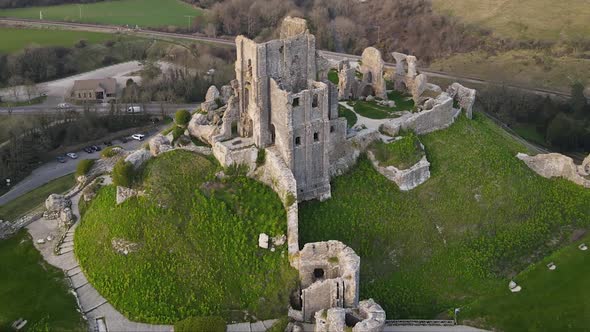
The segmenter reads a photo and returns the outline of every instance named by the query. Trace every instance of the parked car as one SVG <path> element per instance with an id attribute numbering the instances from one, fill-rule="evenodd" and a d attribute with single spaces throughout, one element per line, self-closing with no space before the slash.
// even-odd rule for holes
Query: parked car
<path id="1" fill-rule="evenodd" d="M 141 141 L 145 138 L 145 135 L 143 134 L 134 134 L 130 137 L 136 140 Z"/>
<path id="2" fill-rule="evenodd" d="M 75 108 L 71 105 L 72 104 L 67 103 L 61 103 L 57 105 L 57 108 L 59 109 L 66 110 Z"/>
<path id="3" fill-rule="evenodd" d="M 56 159 L 59 163 L 65 163 L 67 161 L 66 157 L 62 156 L 57 156 Z"/>
<path id="4" fill-rule="evenodd" d="M 78 157 L 79 156 L 75 153 L 68 153 L 66 154 L 69 158 L 73 159 L 77 159 Z"/>
<path id="5" fill-rule="evenodd" d="M 140 106 L 131 106 L 127 108 L 127 113 L 138 113 L 142 112 L 142 107 Z"/>
<path id="6" fill-rule="evenodd" d="M 130 138 L 126 137 L 121 137 L 120 140 L 122 143 L 126 143 L 128 142 Z"/>
<path id="7" fill-rule="evenodd" d="M 102 143 L 106 146 L 112 146 L 113 145 L 112 141 L 106 141 Z"/>
<path id="8" fill-rule="evenodd" d="M 93 151 L 100 151 L 102 150 L 100 146 L 96 145 L 95 145 L 91 146 L 91 147 Z"/>
<path id="9" fill-rule="evenodd" d="M 87 146 L 89 147 L 84 147 L 83 150 L 84 151 L 87 153 L 92 153 L 95 151 L 91 148 L 93 147 Z"/>

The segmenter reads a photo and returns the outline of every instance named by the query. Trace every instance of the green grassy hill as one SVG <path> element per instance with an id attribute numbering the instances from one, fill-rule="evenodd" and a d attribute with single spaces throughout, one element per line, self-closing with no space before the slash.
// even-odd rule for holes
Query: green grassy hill
<path id="1" fill-rule="evenodd" d="M 506 288 L 510 277 L 564 244 L 574 230 L 587 228 L 590 223 L 590 191 L 562 179 L 547 180 L 537 175 L 515 157 L 517 152 L 526 150 L 490 121 L 476 113 L 473 121 L 461 118 L 451 128 L 420 137 L 431 165 L 432 178 L 410 192 L 401 192 L 396 185 L 375 171 L 369 161 L 365 159 L 347 175 L 336 178 L 332 184 L 332 199 L 325 202 L 309 202 L 301 205 L 299 229 L 301 243 L 333 239 L 340 240 L 353 248 L 361 257 L 361 298 L 373 298 L 386 309 L 388 318 L 434 318 L 454 307 L 463 307 L 501 287 Z M 590 294 L 581 289 L 576 298 L 580 301 Z M 484 309 L 481 313 L 493 316 L 502 314 Z M 551 316 L 539 318 L 549 320 Z"/>
<path id="2" fill-rule="evenodd" d="M 565 39 L 573 40 L 585 38 L 590 34 L 590 27 L 588 23 L 590 15 L 590 6 L 587 0 L 571 0 L 565 1 L 543 0 L 432 0 L 435 9 L 441 12 L 459 17 L 465 22 L 480 25 L 489 28 L 499 35 L 517 39 L 531 39 L 552 40 Z"/>
<path id="3" fill-rule="evenodd" d="M 82 31 L 63 30 L 51 29 L 22 29 L 2 27 L 0 30 L 0 40 L 3 40 L 0 44 L 0 53 L 13 53 L 21 50 L 28 46 L 34 45 L 43 46 L 54 46 L 73 47 L 79 40 L 85 40 L 90 44 L 99 43 L 116 38 L 112 34 L 88 32 Z"/>
<path id="4" fill-rule="evenodd" d="M 42 11 L 43 19 L 48 20 L 117 25 L 125 25 L 145 27 L 188 26 L 188 16 L 192 16 L 193 21 L 203 15 L 201 11 L 186 3 L 176 0 L 121 0 L 119 1 L 108 1 L 79 5 L 75 4 L 43 7 L 35 7 L 0 10 L 0 16 L 33 19 L 39 19 Z"/>
<path id="5" fill-rule="evenodd" d="M 219 169 L 218 164 L 205 157 L 185 151 L 174 151 L 150 160 L 143 172 L 141 185 L 151 196 L 130 200 L 119 206 L 115 205 L 115 190 L 113 186 L 105 187 L 89 205 L 76 232 L 75 252 L 90 281 L 110 303 L 132 320 L 155 323 L 172 323 L 188 317 L 218 315 L 230 320 L 244 320 L 244 309 L 259 319 L 275 318 L 285 314 L 289 293 L 295 286 L 297 274 L 289 265 L 286 244 L 273 252 L 258 247 L 258 235 L 263 232 L 272 236 L 287 233 L 285 209 L 277 196 L 269 187 L 243 176 L 230 176 L 218 181 L 214 175 Z M 113 239 L 121 239 L 139 244 L 138 250 L 126 256 L 115 251 L 112 245 Z"/>
<path id="6" fill-rule="evenodd" d="M 489 328 L 493 327 L 506 331 L 587 331 L 590 327 L 590 313 L 588 307 L 588 300 L 590 285 L 590 252 L 577 249 L 580 243 L 590 244 L 590 236 L 586 236 L 528 268 L 514 278 L 523 288 L 521 292 L 513 294 L 508 289 L 507 284 L 501 285 L 494 289 L 491 294 L 480 299 L 465 308 L 460 315 L 466 323 L 475 322 Z M 558 267 L 553 271 L 549 270 L 547 266 L 551 261 Z"/>

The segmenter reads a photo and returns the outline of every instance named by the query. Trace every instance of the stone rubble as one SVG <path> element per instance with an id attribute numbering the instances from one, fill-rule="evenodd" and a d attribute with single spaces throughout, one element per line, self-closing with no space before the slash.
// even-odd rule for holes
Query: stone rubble
<path id="1" fill-rule="evenodd" d="M 529 156 L 523 153 L 518 153 L 516 157 L 525 162 L 526 165 L 538 174 L 546 178 L 560 177 L 566 179 L 586 188 L 590 188 L 590 179 L 584 178 L 585 174 L 581 172 L 582 167 L 578 167 L 570 157 L 558 153 L 540 154 L 533 156 Z"/>

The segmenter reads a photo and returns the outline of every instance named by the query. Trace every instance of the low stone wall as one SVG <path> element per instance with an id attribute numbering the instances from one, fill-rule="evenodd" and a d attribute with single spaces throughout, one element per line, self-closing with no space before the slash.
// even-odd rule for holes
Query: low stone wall
<path id="1" fill-rule="evenodd" d="M 287 213 L 287 233 L 288 251 L 292 260 L 299 259 L 295 254 L 299 253 L 298 232 L 298 206 L 296 198 L 297 192 L 296 181 L 293 174 L 283 160 L 279 155 L 278 151 L 275 151 L 274 147 L 266 148 L 265 156 L 265 160 L 264 164 L 257 168 L 253 175 L 254 178 L 272 188 L 279 196 L 281 200 L 286 207 Z M 292 261 L 291 264 L 298 265 L 298 262 Z"/>
<path id="2" fill-rule="evenodd" d="M 216 142 L 213 146 L 212 150 L 213 154 L 223 167 L 228 167 L 234 165 L 244 165 L 248 167 L 249 173 L 256 169 L 256 161 L 258 154 L 258 150 L 251 140 L 246 138 L 237 138 L 223 142 Z"/>
<path id="3" fill-rule="evenodd" d="M 401 191 L 408 191 L 427 181 L 430 177 L 430 173 L 429 168 L 430 164 L 425 156 L 417 163 L 408 169 L 400 170 L 393 166 L 381 167 L 371 151 L 368 151 L 367 154 L 375 169 L 381 174 L 391 181 L 396 183 Z"/>
<path id="4" fill-rule="evenodd" d="M 454 123 L 457 117 L 460 113 L 460 110 L 453 108 L 453 99 L 449 97 L 446 93 L 443 93 L 433 100 L 432 108 L 415 113 L 408 113 L 384 123 L 383 127 L 385 131 L 396 134 L 400 128 L 406 130 L 413 130 L 416 134 L 421 135 L 447 128 Z"/>

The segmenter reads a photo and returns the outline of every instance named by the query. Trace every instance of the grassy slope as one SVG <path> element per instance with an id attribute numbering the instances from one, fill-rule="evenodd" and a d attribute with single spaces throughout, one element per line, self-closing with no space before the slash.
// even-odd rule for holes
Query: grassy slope
<path id="1" fill-rule="evenodd" d="M 555 40 L 561 38 L 571 39 L 586 38 L 590 33 L 590 26 L 587 21 L 590 16 L 590 7 L 587 0 L 572 0 L 564 1 L 542 0 L 433 0 L 434 9 L 457 16 L 466 22 L 481 25 L 488 28 L 501 35 L 517 39 L 532 39 Z"/>
<path id="2" fill-rule="evenodd" d="M 224 182 L 214 181 L 214 174 L 218 169 L 218 165 L 204 157 L 185 151 L 166 153 L 150 161 L 144 173 L 144 185 L 154 198 L 131 199 L 120 206 L 115 206 L 115 188 L 109 187 L 102 190 L 87 209 L 76 234 L 75 252 L 90 281 L 112 304 L 131 319 L 147 322 L 171 323 L 192 316 L 220 315 L 229 319 L 233 310 L 247 310 L 261 319 L 273 318 L 283 313 L 288 303 L 288 295 L 294 284 L 296 273 L 288 264 L 285 245 L 274 252 L 258 248 L 258 235 L 263 232 L 272 236 L 286 233 L 286 216 L 280 200 L 267 186 L 243 177 L 231 178 Z M 116 253 L 111 246 L 111 240 L 116 237 L 142 244 L 140 250 L 126 256 Z M 233 319 L 242 319 L 244 314 L 240 311 Z M 212 180 L 206 190 L 202 184 Z M 167 208 L 162 208 L 157 204 L 164 204 Z"/>
<path id="3" fill-rule="evenodd" d="M 515 50 L 491 56 L 478 52 L 459 54 L 454 55 L 448 58 L 437 60 L 430 65 L 431 69 L 454 73 L 460 75 L 482 77 L 493 81 L 506 82 L 528 86 L 553 89 L 570 93 L 572 83 L 579 81 L 585 84 L 590 84 L 590 60 L 570 57 L 557 57 L 547 56 L 540 52 L 529 50 Z M 535 56 L 545 63 L 536 64 Z"/>
<path id="4" fill-rule="evenodd" d="M 0 44 L 0 53 L 11 53 L 19 51 L 30 45 L 49 46 L 56 46 L 73 47 L 75 43 L 82 39 L 86 40 L 90 43 L 99 43 L 113 38 L 112 34 L 67 30 L 43 29 L 22 29 L 2 27 L 0 30 L 0 40 L 3 40 Z"/>
<path id="5" fill-rule="evenodd" d="M 47 20 L 68 21 L 75 22 L 109 24 L 114 25 L 125 25 L 145 27 L 180 26 L 187 26 L 188 18 L 184 15 L 189 15 L 198 17 L 202 15 L 201 11 L 185 3 L 178 0 L 122 0 L 118 1 L 108 1 L 82 5 L 82 19 L 80 19 L 80 6 L 75 4 L 44 7 L 34 7 L 4 10 L 0 10 L 0 16 L 34 19 L 38 19 L 40 10 L 43 12 L 43 18 Z"/>
<path id="6" fill-rule="evenodd" d="M 491 294 L 479 300 L 462 311 L 461 316 L 468 322 L 478 322 L 489 328 L 493 327 L 506 331 L 561 331 L 565 330 L 586 331 L 590 328 L 590 311 L 588 299 L 590 292 L 590 251 L 580 251 L 577 246 L 580 243 L 590 243 L 590 235 L 583 239 L 576 241 L 571 245 L 553 254 L 523 271 L 515 279 L 523 288 L 522 292 L 514 294 L 508 291 L 507 284 L 501 285 L 494 290 Z M 557 265 L 557 270 L 551 271 L 546 266 L 550 261 Z"/>
<path id="7" fill-rule="evenodd" d="M 22 231 L 9 239 L 0 242 L 0 331 L 11 331 L 10 324 L 21 317 L 27 320 L 26 330 L 31 331 L 36 327 L 38 331 L 50 330 L 59 331 L 78 331 L 83 330 L 85 326 L 78 312 L 75 298 L 69 293 L 63 272 L 45 262 L 38 251 L 34 247 L 31 239 L 26 231 Z"/>
<path id="8" fill-rule="evenodd" d="M 65 192 L 74 186 L 75 182 L 74 176 L 70 174 L 60 178 L 53 180 L 42 186 L 25 194 L 10 202 L 4 205 L 0 206 L 0 220 L 13 220 L 21 216 L 31 210 L 43 204 L 48 196 L 53 193 L 61 193 Z"/>
<path id="9" fill-rule="evenodd" d="M 518 271 L 560 245 L 562 239 L 575 227 L 587 227 L 590 222 L 590 192 L 564 180 L 550 180 L 539 177 L 515 157 L 516 152 L 526 150 L 508 137 L 502 130 L 476 113 L 473 122 L 461 117 L 458 122 L 448 129 L 421 137 L 431 164 L 432 178 L 411 192 L 400 192 L 397 186 L 376 172 L 367 160 L 361 160 L 358 166 L 346 176 L 336 178 L 332 184 L 332 199 L 322 203 L 310 202 L 302 205 L 300 211 L 300 239 L 302 244 L 319 240 L 338 239 L 351 246 L 362 257 L 361 274 L 361 298 L 372 297 L 385 307 L 389 318 L 431 318 L 451 308 L 467 304 L 497 287 L 507 285 L 508 275 Z"/>

